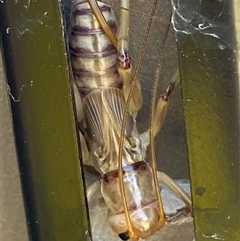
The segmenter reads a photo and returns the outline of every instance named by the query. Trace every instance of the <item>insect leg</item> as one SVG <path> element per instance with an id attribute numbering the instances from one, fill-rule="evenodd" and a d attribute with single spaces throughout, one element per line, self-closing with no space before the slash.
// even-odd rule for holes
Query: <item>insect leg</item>
<path id="1" fill-rule="evenodd" d="M 157 174 L 157 165 L 156 161 L 154 139 L 155 135 L 159 132 L 162 126 L 168 109 L 170 96 L 175 86 L 178 82 L 178 77 L 177 79 L 178 74 L 174 74 L 174 75 L 171 82 L 170 83 L 167 88 L 161 96 L 160 99 L 157 104 L 156 108 L 155 109 L 155 104 L 157 85 L 160 73 L 160 68 L 158 68 L 156 72 L 156 79 L 155 81 L 153 95 L 151 107 L 151 113 L 149 133 L 150 139 L 151 164 L 153 175 L 154 184 L 156 189 L 158 203 L 159 205 L 159 214 L 160 216 L 158 224 L 160 229 L 163 226 L 166 220 L 166 217 L 164 213 L 162 199 L 160 193 L 160 189 Z"/>
<path id="2" fill-rule="evenodd" d="M 183 201 L 190 210 L 192 210 L 192 204 L 190 195 L 186 192 L 178 185 L 177 185 L 175 181 L 166 174 L 158 171 L 157 173 L 158 179 L 159 182 L 164 184 L 165 185 L 178 197 Z"/>
<path id="3" fill-rule="evenodd" d="M 129 0 L 122 0 L 121 3 L 120 24 L 118 32 L 118 50 L 119 56 L 117 60 L 117 67 L 120 75 L 123 81 L 123 91 L 125 99 L 126 100 L 127 100 L 129 93 L 131 84 L 133 83 L 135 77 L 133 73 L 134 73 L 130 58 L 128 54 L 129 50 L 129 45 L 128 47 L 129 39 Z M 136 80 L 135 82 L 134 89 L 132 92 L 131 101 L 129 107 L 129 111 L 134 115 L 136 115 L 139 109 L 141 108 L 142 104 L 142 98 L 140 81 Z"/>
<path id="4" fill-rule="evenodd" d="M 133 70 L 132 66 L 131 61 L 128 54 L 129 28 L 129 0 L 121 0 L 120 27 L 118 33 L 118 40 L 112 30 L 109 26 L 100 9 L 96 1 L 94 0 L 88 0 L 90 6 L 95 15 L 104 31 L 114 46 L 119 51 L 119 56 L 117 61 L 117 65 L 119 73 L 123 81 L 123 92 L 126 101 L 129 94 L 130 87 L 133 81 Z M 141 86 L 139 81 L 137 80 L 135 84 L 129 108 L 129 110 L 135 116 L 142 105 L 142 101 Z"/>
<path id="5" fill-rule="evenodd" d="M 172 77 L 170 82 L 167 86 L 165 90 L 162 94 L 156 106 L 156 108 L 153 123 L 153 135 L 155 136 L 160 130 L 163 124 L 169 107 L 171 96 L 172 93 L 175 87 L 179 82 L 180 79 L 178 70 L 176 70 Z"/>
<path id="6" fill-rule="evenodd" d="M 101 186 L 100 181 L 98 180 L 96 181 L 90 185 L 87 189 L 87 196 L 88 202 L 91 202 L 92 197 L 94 199 L 93 195 L 100 190 Z"/>

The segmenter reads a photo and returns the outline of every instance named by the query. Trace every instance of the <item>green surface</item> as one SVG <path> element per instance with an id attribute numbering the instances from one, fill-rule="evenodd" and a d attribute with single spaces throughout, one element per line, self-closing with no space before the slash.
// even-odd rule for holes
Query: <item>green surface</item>
<path id="1" fill-rule="evenodd" d="M 212 36 L 206 33 L 197 30 L 189 34 L 178 33 L 178 41 L 180 66 L 184 103 L 184 108 L 189 158 L 190 175 L 192 187 L 192 192 L 196 241 L 206 241 L 215 240 L 236 241 L 240 241 L 240 166 L 239 145 L 240 121 L 239 112 L 240 108 L 238 67 L 239 63 L 236 39 L 237 31 L 231 18 L 233 14 L 230 6 L 222 6 L 220 15 L 213 14 L 216 9 L 216 4 L 204 1 L 205 5 L 201 5 L 201 14 L 212 18 L 210 23 L 214 23 L 217 29 L 212 28 Z"/>
<path id="2" fill-rule="evenodd" d="M 84 186 L 81 172 L 79 142 L 76 127 L 72 99 L 72 91 L 70 81 L 68 60 L 60 7 L 58 1 L 40 0 L 42 1 L 2 1 L 0 17 L 2 40 L 4 59 L 10 95 L 16 143 L 27 217 L 30 240 L 53 241 L 79 241 L 89 240 L 88 223 Z"/>

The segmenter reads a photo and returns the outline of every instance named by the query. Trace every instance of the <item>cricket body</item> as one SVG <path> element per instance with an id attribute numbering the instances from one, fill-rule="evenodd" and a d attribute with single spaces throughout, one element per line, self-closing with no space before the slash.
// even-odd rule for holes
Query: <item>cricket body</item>
<path id="1" fill-rule="evenodd" d="M 102 2 L 96 2 L 92 0 L 75 0 L 72 7 L 71 26 L 69 39 L 71 59 L 75 84 L 74 83 L 76 104 L 80 129 L 80 138 L 84 164 L 91 165 L 102 175 L 100 181 L 92 186 L 88 192 L 88 199 L 93 194 L 95 188 L 101 188 L 102 195 L 108 207 L 108 221 L 113 230 L 123 240 L 131 239 L 148 238 L 164 225 L 166 219 L 163 209 L 158 183 L 159 179 L 163 182 L 184 201 L 190 209 L 191 203 L 189 196 L 175 184 L 173 180 L 163 173 L 157 173 L 155 164 L 146 160 L 146 150 L 149 143 L 159 131 L 165 117 L 171 93 L 177 83 L 177 75 L 174 76 L 173 80 L 167 87 L 157 104 L 150 129 L 141 134 L 137 131 L 136 120 L 137 113 L 142 105 L 142 99 L 140 83 L 136 77 L 128 53 L 129 1 L 121 0 L 120 26 L 118 27 L 111 6 Z"/>

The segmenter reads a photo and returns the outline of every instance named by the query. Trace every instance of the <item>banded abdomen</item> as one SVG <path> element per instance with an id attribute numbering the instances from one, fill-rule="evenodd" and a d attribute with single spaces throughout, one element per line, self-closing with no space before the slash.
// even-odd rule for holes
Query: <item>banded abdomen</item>
<path id="1" fill-rule="evenodd" d="M 119 54 L 106 34 L 92 11 L 92 10 L 87 0 L 78 0 L 73 3 L 72 10 L 70 36 L 70 53 L 74 79 L 81 97 L 83 112 L 81 122 L 81 128 L 86 144 L 82 142 L 82 147 L 88 146 L 82 151 L 91 155 L 84 155 L 89 159 L 83 161 L 87 164 L 93 165 L 100 173 L 104 174 L 118 169 L 117 157 L 119 150 L 119 145 L 120 133 L 125 105 L 126 97 L 123 89 L 127 89 L 127 84 L 124 84 L 125 88 L 123 88 L 124 79 L 119 73 L 117 65 Z M 129 113 L 126 129 L 123 153 L 124 157 L 123 166 L 130 165 L 138 161 L 142 161 L 145 155 L 146 147 L 142 147 L 134 118 Z M 110 28 L 116 33 L 117 25 L 113 11 L 110 5 L 98 1 L 99 7 Z"/>
<path id="2" fill-rule="evenodd" d="M 122 88 L 122 83 L 116 65 L 116 60 L 118 55 L 117 51 L 101 27 L 99 23 L 86 0 L 79 0 L 74 3 L 72 11 L 70 35 L 70 52 L 74 78 L 80 93 L 82 97 L 99 88 L 106 87 L 113 87 Z M 109 25 L 115 33 L 118 25 L 117 24 L 111 7 L 104 3 L 98 2 L 100 9 Z"/>
<path id="3" fill-rule="evenodd" d="M 157 230 L 157 223 L 159 216 L 157 208 L 156 195 L 151 168 L 145 161 L 145 156 L 149 138 L 147 134 L 140 135 L 137 130 L 135 118 L 130 111 L 127 115 L 122 152 L 122 160 L 121 164 L 118 163 L 119 148 L 119 141 L 121 137 L 121 130 L 123 117 L 126 106 L 126 99 L 132 79 L 132 73 L 130 68 L 126 73 L 120 75 L 118 71 L 117 64 L 118 53 L 100 26 L 87 1 L 79 0 L 74 3 L 72 13 L 72 23 L 70 37 L 70 52 L 74 78 L 81 96 L 84 117 L 80 124 L 83 136 L 81 144 L 83 153 L 89 153 L 88 158 L 84 163 L 93 166 L 102 174 L 101 185 L 102 195 L 109 209 L 108 220 L 113 230 L 118 234 L 127 232 L 127 223 L 125 219 L 124 208 L 121 200 L 122 196 L 120 188 L 118 173 L 119 165 L 123 165 L 124 182 L 124 186 L 128 209 L 133 223 L 134 230 L 139 237 L 148 237 Z M 111 7 L 104 3 L 98 2 L 100 9 L 109 25 L 116 33 L 116 22 Z M 142 103 L 140 89 L 140 85 L 136 84 L 134 103 L 130 108 L 134 113 L 139 109 Z"/>

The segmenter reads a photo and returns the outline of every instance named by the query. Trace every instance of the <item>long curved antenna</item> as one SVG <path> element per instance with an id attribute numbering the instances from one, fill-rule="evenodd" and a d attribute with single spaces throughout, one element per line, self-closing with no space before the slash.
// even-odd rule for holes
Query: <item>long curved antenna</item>
<path id="1" fill-rule="evenodd" d="M 150 130 L 149 128 L 150 136 L 150 146 L 151 160 L 151 164 L 153 175 L 155 189 L 156 189 L 160 215 L 159 224 L 159 228 L 164 225 L 165 221 L 165 215 L 164 213 L 162 199 L 160 193 L 160 189 L 157 176 L 157 165 L 155 153 L 155 149 L 154 136 L 155 138 L 154 131 L 154 125 L 153 127 L 154 122 L 156 103 L 157 91 L 159 83 L 161 66 L 162 62 L 162 57 L 165 49 L 168 33 L 170 28 L 171 18 L 170 18 L 166 33 L 162 44 L 160 48 L 158 62 L 158 64 L 155 79 L 153 86 L 152 97 L 150 109 Z"/>
<path id="2" fill-rule="evenodd" d="M 123 120 L 121 128 L 121 132 L 119 144 L 119 153 L 118 158 L 119 168 L 118 173 L 119 177 L 120 189 L 124 205 L 124 211 L 126 218 L 127 222 L 127 226 L 129 233 L 130 238 L 134 238 L 135 236 L 134 232 L 132 231 L 132 227 L 129 212 L 127 206 L 125 191 L 123 186 L 123 182 L 122 157 L 123 156 L 122 152 L 124 139 L 124 135 L 127 118 L 128 111 L 131 100 L 131 98 L 137 79 L 137 74 L 140 68 L 141 62 L 142 62 L 143 54 L 146 48 L 147 42 L 152 24 L 153 20 L 154 19 L 150 18 L 148 24 L 145 34 L 143 43 L 142 43 L 139 60 L 138 60 L 135 71 L 134 72 L 132 84 L 131 83 L 129 94 L 127 100 L 126 99 L 126 104 L 123 116 Z M 153 6 L 151 13 L 151 16 L 154 16 L 156 9 L 158 0 L 155 0 Z"/>
<path id="3" fill-rule="evenodd" d="M 119 147 L 118 166 L 119 186 L 122 199 L 123 207 L 125 216 L 128 235 L 130 239 L 138 239 L 138 238 L 134 232 L 127 204 L 126 196 L 124 186 L 124 181 L 122 163 L 122 152 L 124 140 L 124 134 L 126 123 L 127 112 L 126 109 L 128 109 L 130 103 L 130 99 L 129 97 L 127 100 L 129 99 L 129 105 L 126 103 L 126 107 L 123 115 L 123 122 L 121 127 L 120 138 Z M 125 33 L 123 28 L 125 27 L 129 28 L 129 4 L 129 0 L 121 0 L 120 24 L 120 28 L 121 32 L 120 36 L 124 34 L 123 33 L 128 35 L 128 28 Z M 118 51 L 124 49 L 128 50 L 128 39 L 123 39 L 121 38 L 119 43 L 118 44 Z M 124 26 L 126 25 L 126 21 L 127 21 L 128 26 Z M 130 96 L 130 92 L 129 94 L 128 98 L 129 96 Z M 125 9 L 122 8 L 124 7 Z"/>

